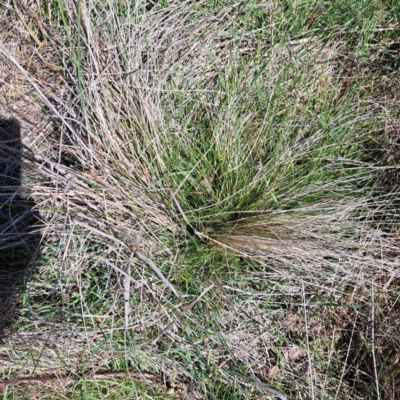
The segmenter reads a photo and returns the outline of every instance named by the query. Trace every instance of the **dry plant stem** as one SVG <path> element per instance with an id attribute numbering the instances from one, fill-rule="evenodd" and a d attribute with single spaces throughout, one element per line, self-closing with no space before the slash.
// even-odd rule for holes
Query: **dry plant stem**
<path id="1" fill-rule="evenodd" d="M 168 324 L 166 328 L 152 341 L 153 346 L 178 320 L 182 318 L 182 316 L 188 312 L 205 294 L 215 286 L 215 284 L 212 284 L 206 288 L 195 300 L 186 307 L 185 308 L 172 322 Z"/>
<path id="2" fill-rule="evenodd" d="M 60 375 L 54 374 L 34 378 L 32 377 L 26 377 L 10 380 L 4 380 L 0 381 L 0 388 L 3 388 L 15 385 L 26 383 L 30 383 L 39 382 L 43 383 L 51 381 L 68 380 L 74 380 L 82 378 L 71 374 L 62 374 Z M 85 374 L 83 377 L 86 379 L 98 379 L 102 378 L 125 377 L 142 377 L 149 378 L 161 383 L 164 382 L 160 376 L 150 373 L 135 372 L 127 371 L 122 372 L 108 372 L 95 374 L 91 373 Z"/>
<path id="3" fill-rule="evenodd" d="M 303 305 L 304 309 L 304 319 L 306 335 L 307 350 L 309 366 L 309 372 L 311 381 L 314 379 L 313 374 L 313 367 L 312 369 L 313 364 L 312 362 L 310 349 L 309 340 L 308 324 L 307 315 L 307 307 L 305 295 L 305 288 L 303 283 L 302 288 Z M 312 383 L 311 388 L 311 398 L 314 398 L 314 386 Z"/>
<path id="4" fill-rule="evenodd" d="M 282 400 L 288 400 L 288 399 L 285 395 L 281 393 L 277 390 L 267 385 L 260 382 L 254 381 L 252 381 L 252 383 L 261 389 L 267 391 L 277 397 Z M 242 378 L 248 380 L 248 378 L 242 374 L 238 372 L 234 371 L 232 371 L 233 373 L 234 374 L 240 378 Z"/>
<path id="5" fill-rule="evenodd" d="M 379 383 L 377 367 L 376 359 L 375 338 L 375 306 L 374 285 L 374 280 L 371 286 L 371 346 L 373 361 L 373 366 L 374 370 L 375 378 L 376 391 L 378 400 L 382 399 L 381 398 L 380 396 Z"/>
<path id="6" fill-rule="evenodd" d="M 108 265 L 115 270 L 123 275 L 125 279 L 131 281 L 136 284 L 137 284 L 137 281 L 134 279 L 126 272 L 120 268 L 116 266 L 110 262 L 105 258 L 103 257 L 98 258 L 103 262 Z"/>
<path id="7" fill-rule="evenodd" d="M 168 286 L 175 295 L 176 297 L 180 297 L 178 293 L 172 285 L 164 276 L 162 273 L 150 258 L 147 257 L 142 253 L 138 251 L 135 251 L 134 254 L 137 258 L 149 265 L 150 267 L 157 275 L 163 282 L 164 284 Z"/>
<path id="8" fill-rule="evenodd" d="M 125 324 L 125 328 L 128 329 L 129 325 L 130 303 L 129 305 L 130 295 L 130 280 L 129 278 L 125 276 L 124 281 L 124 304 Z M 127 269 L 127 274 L 131 276 L 131 264 L 129 261 Z"/>
<path id="9" fill-rule="evenodd" d="M 151 268 L 162 281 L 165 285 L 169 287 L 176 297 L 180 297 L 176 290 L 168 280 L 167 280 L 159 269 L 152 260 L 143 254 L 141 250 L 138 246 L 136 242 L 132 239 L 128 233 L 123 227 L 119 227 L 120 232 L 125 236 L 127 240 L 129 245 L 127 245 L 133 253 L 135 257 L 144 262 Z"/>
<path id="10" fill-rule="evenodd" d="M 65 265 L 69 247 L 70 247 L 71 242 L 74 229 L 74 224 L 72 224 L 72 227 L 69 235 L 67 241 L 64 252 L 62 256 L 62 259 L 60 267 L 58 272 L 57 275 L 56 281 L 53 288 L 51 295 L 52 302 L 54 303 L 56 291 L 60 280 L 61 272 Z"/>

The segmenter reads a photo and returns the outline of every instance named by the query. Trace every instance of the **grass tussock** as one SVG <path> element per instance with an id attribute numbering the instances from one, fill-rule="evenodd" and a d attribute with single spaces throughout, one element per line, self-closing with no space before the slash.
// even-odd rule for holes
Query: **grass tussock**
<path id="1" fill-rule="evenodd" d="M 50 4 L 11 3 L 2 5 L 0 51 L 2 96 L 1 114 L 21 120 L 21 151 L 14 158 L 22 171 L 21 182 L 12 190 L 26 198 L 35 214 L 36 249 L 13 301 L 19 309 L 3 332 L 2 379 L 6 398 L 46 398 L 321 399 L 396 399 L 399 394 L 398 285 L 399 281 L 398 174 L 398 7 L 395 3 L 364 0 L 355 8 L 351 2 L 217 2 L 79 2 L 58 0 Z M 156 274 L 137 257 L 138 251 L 153 260 L 180 297 L 176 297 Z M 11 259 L 16 250 L 0 235 L 0 244 Z M 28 376 L 37 381 L 26 384 Z"/>

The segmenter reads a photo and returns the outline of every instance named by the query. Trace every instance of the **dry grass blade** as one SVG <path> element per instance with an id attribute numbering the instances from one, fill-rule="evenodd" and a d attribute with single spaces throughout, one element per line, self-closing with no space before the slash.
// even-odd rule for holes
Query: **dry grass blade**
<path id="1" fill-rule="evenodd" d="M 163 330 L 152 342 L 153 345 L 158 342 L 161 337 L 178 321 L 190 310 L 196 305 L 203 296 L 215 286 L 215 284 L 212 284 L 206 288 L 194 301 L 184 308 L 184 310 L 166 327 Z"/>
<path id="2" fill-rule="evenodd" d="M 179 297 L 179 294 L 166 278 L 152 260 L 143 254 L 143 252 L 137 244 L 130 236 L 123 227 L 119 227 L 119 229 L 125 236 L 128 242 L 129 246 L 128 246 L 131 250 L 135 256 L 135 257 L 144 262 L 154 271 L 164 284 L 168 286 L 175 295 L 177 297 Z"/>
<path id="3" fill-rule="evenodd" d="M 392 2 L 362 2 L 362 13 L 348 0 L 315 7 L 314 2 L 239 2 L 232 4 L 216 1 L 182 2 L 54 1 L 50 4 L 39 2 L 0 5 L 0 100 L 1 128 L 12 117 L 20 119 L 18 142 L 0 139 L 0 173 L 3 185 L 0 195 L 0 276 L 5 282 L 0 299 L 7 312 L 0 328 L 5 340 L 0 359 L 8 384 L 6 397 L 164 398 L 173 395 L 183 399 L 296 398 L 376 399 L 387 400 L 399 397 L 399 248 L 398 65 L 398 6 Z M 27 266 L 24 277 L 6 289 L 11 266 Z M 118 372 L 141 370 L 163 379 L 133 379 Z M 196 299 L 180 311 L 172 296 Z M 212 282 L 218 282 L 221 295 L 206 296 Z M 67 379 L 67 373 L 79 367 L 80 381 Z M 38 380 L 28 385 L 25 378 L 33 369 Z M 89 379 L 101 371 L 107 379 Z"/>
<path id="4" fill-rule="evenodd" d="M 125 276 L 124 283 L 124 302 L 125 324 L 125 328 L 128 329 L 129 325 L 130 306 L 129 301 L 130 303 L 130 296 L 131 292 L 130 287 L 131 289 L 130 283 L 130 279 L 126 277 Z M 130 275 L 131 273 L 131 266 L 129 262 L 127 269 L 127 274 Z"/>

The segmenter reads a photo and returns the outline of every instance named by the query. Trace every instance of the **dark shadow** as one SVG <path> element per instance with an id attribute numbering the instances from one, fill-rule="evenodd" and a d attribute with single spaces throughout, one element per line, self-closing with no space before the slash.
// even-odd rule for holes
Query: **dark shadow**
<path id="1" fill-rule="evenodd" d="M 34 202 L 29 199 L 21 184 L 21 172 L 24 162 L 24 155 L 21 142 L 20 123 L 15 119 L 0 119 L 0 339 L 6 334 L 5 330 L 10 327 L 18 314 L 17 305 L 25 286 L 26 281 L 33 272 L 39 255 L 40 233 L 39 214 L 34 210 Z"/>

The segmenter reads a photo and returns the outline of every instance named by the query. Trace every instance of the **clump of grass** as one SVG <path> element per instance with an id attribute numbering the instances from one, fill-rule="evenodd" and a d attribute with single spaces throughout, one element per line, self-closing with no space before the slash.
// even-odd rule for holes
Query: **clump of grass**
<path id="1" fill-rule="evenodd" d="M 8 15 L 28 31 L 26 40 L 38 39 L 42 50 L 61 72 L 62 90 L 56 95 L 50 93 L 50 84 L 16 54 L 2 46 L 8 64 L 31 84 L 35 101 L 51 115 L 55 130 L 26 143 L 35 155 L 27 157 L 26 164 L 40 175 L 30 185 L 47 228 L 40 266 L 21 307 L 20 336 L 29 329 L 43 330 L 56 355 L 37 350 L 33 339 L 31 361 L 37 374 L 45 374 L 45 364 L 80 375 L 83 381 L 68 386 L 64 380 L 61 396 L 77 395 L 116 399 L 126 395 L 177 396 L 192 398 L 258 398 L 278 392 L 281 398 L 393 398 L 397 373 L 395 359 L 399 344 L 393 333 L 383 334 L 384 325 L 395 326 L 389 315 L 397 307 L 393 297 L 398 277 L 395 215 L 397 190 L 388 174 L 399 169 L 391 153 L 395 140 L 385 127 L 389 115 L 395 122 L 395 95 L 384 104 L 379 100 L 396 75 L 392 60 L 386 65 L 387 88 L 374 90 L 381 74 L 371 62 L 376 46 L 391 46 L 395 6 L 363 2 L 363 14 L 347 3 L 316 7 L 314 2 L 278 2 L 257 6 L 249 2 L 193 4 L 177 2 L 170 5 L 56 2 L 40 11 L 23 5 L 7 8 Z M 90 372 L 123 370 L 154 374 L 164 381 L 164 388 L 154 389 L 144 378 L 135 386 L 128 378 L 116 392 L 104 392 L 104 384 L 90 381 Z M 146 266 L 134 259 L 123 231 L 129 232 L 182 296 L 178 300 Z M 127 300 L 119 271 L 128 271 L 135 283 Z M 9 359 L 9 366 L 23 373 L 23 360 Z M 215 287 L 187 308 L 213 282 Z M 74 344 L 67 358 L 65 343 Z M 9 348 L 21 345 L 10 338 Z M 34 62 L 48 67 L 40 57 Z M 152 341 L 167 328 L 156 344 Z M 387 359 L 383 349 L 391 348 Z"/>

